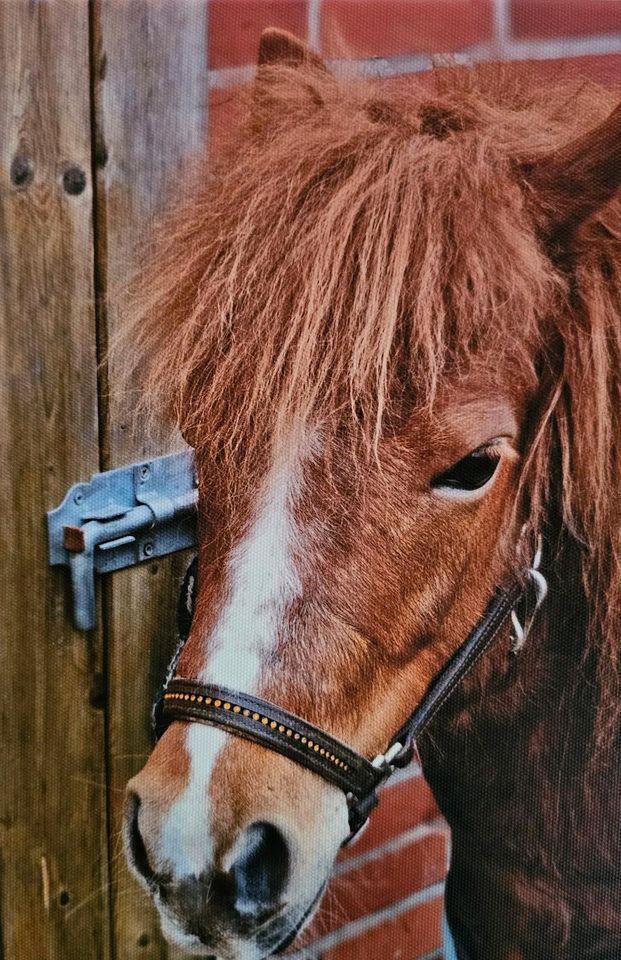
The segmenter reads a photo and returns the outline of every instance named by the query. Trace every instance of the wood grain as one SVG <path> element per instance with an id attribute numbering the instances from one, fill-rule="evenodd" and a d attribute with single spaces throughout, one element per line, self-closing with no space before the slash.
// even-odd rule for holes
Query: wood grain
<path id="1" fill-rule="evenodd" d="M 87 5 L 60 1 L 49 3 L 0 2 L 0 366 L 0 591 L 3 625 L 0 659 L 0 737 L 3 745 L 0 784 L 0 859 L 2 960 L 105 960 L 109 957 L 104 729 L 101 634 L 80 635 L 70 627 L 63 574 L 48 568 L 44 513 L 60 501 L 69 485 L 99 469 L 94 312 L 93 308 L 88 28 Z"/>
<path id="2" fill-rule="evenodd" d="M 107 329 L 112 337 L 123 322 L 121 308 L 123 288 L 142 260 L 142 241 L 151 234 L 154 219 L 172 195 L 183 193 L 183 161 L 204 148 L 207 94 L 206 3 L 201 0 L 134 0 L 129 4 L 103 0 L 95 5 L 94 44 L 96 140 L 100 164 L 97 177 L 97 272 L 107 297 Z M 119 829 L 124 786 L 129 778 L 140 768 L 152 746 L 149 707 L 175 643 L 175 613 L 179 580 L 189 558 L 177 556 L 116 574 L 108 589 L 107 620 L 109 641 L 110 723 L 110 766 L 113 834 Z M 125 869 L 123 857 L 114 861 L 114 925 L 117 960 L 153 960 L 176 955 L 164 945 L 155 913 Z M 109 402 L 106 445 L 112 467 L 172 449 L 167 433 L 155 437 L 129 421 L 130 411 L 118 397 Z M 114 366 L 108 371 L 113 397 L 119 382 Z"/>

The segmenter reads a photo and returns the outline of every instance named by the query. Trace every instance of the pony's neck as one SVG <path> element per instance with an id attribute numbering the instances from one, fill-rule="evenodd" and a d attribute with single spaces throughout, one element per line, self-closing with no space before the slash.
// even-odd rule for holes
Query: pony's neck
<path id="1" fill-rule="evenodd" d="M 576 547 L 568 542 L 549 573 L 550 592 L 544 613 L 516 660 L 508 654 L 509 642 L 499 644 L 451 700 L 420 746 L 425 773 L 452 829 L 452 864 L 446 893 L 450 921 L 470 960 L 605 960 L 621 957 L 621 837 L 617 828 L 621 818 L 621 785 L 619 753 L 594 758 L 592 746 L 597 702 L 595 655 L 586 649 L 586 603 L 580 580 Z"/>

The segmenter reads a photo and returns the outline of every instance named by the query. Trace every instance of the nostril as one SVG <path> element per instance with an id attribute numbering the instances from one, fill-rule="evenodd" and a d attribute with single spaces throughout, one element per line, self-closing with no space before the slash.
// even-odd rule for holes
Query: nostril
<path id="1" fill-rule="evenodd" d="M 258 822 L 251 825 L 245 832 L 241 851 L 231 869 L 235 895 L 235 909 L 239 915 L 261 920 L 278 909 L 289 873 L 289 850 L 285 839 L 279 830 L 268 822 Z"/>
<path id="2" fill-rule="evenodd" d="M 132 792 L 128 797 L 126 803 L 124 830 L 130 861 L 137 872 L 152 886 L 156 881 L 156 875 L 150 864 L 147 851 L 139 827 L 138 819 L 140 804 L 140 797 Z"/>

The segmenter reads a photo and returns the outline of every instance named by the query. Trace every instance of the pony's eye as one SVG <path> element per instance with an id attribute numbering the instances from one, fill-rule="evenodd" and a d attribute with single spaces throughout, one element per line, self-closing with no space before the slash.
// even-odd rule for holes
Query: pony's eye
<path id="1" fill-rule="evenodd" d="M 435 477 L 432 482 L 432 487 L 439 490 L 454 491 L 475 491 L 485 486 L 495 473 L 500 459 L 500 454 L 497 450 L 481 449 L 473 452 L 463 458 L 447 471 Z"/>

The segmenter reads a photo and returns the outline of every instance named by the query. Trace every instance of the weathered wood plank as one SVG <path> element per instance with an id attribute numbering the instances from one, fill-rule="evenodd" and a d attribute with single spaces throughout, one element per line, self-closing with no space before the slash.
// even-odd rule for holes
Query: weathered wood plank
<path id="1" fill-rule="evenodd" d="M 206 39 L 206 3 L 201 0 L 163 0 L 157 3 L 135 0 L 129 4 L 103 0 L 95 5 L 97 74 L 96 109 L 98 152 L 103 161 L 98 177 L 98 206 L 100 222 L 107 225 L 98 250 L 101 275 L 107 278 L 108 329 L 113 337 L 122 321 L 119 292 L 140 263 L 140 243 L 149 235 L 154 218 L 172 194 L 178 194 L 180 169 L 183 159 L 203 149 L 206 126 L 207 80 Z M 123 789 L 128 779 L 140 768 L 151 747 L 150 704 L 174 644 L 176 596 L 179 576 L 188 557 L 176 557 L 117 574 L 109 588 L 109 674 L 111 702 L 110 761 L 113 834 L 119 833 Z M 154 911 L 126 872 L 122 856 L 114 862 L 114 924 L 117 960 L 153 960 L 173 955 L 163 943 Z M 169 441 L 128 430 L 128 412 L 114 397 L 117 373 L 113 366 L 109 372 L 113 395 L 109 411 L 109 465 L 118 465 L 171 449 Z"/>
<path id="2" fill-rule="evenodd" d="M 72 630 L 66 605 L 65 577 L 48 567 L 44 512 L 59 502 L 69 485 L 98 469 L 95 332 L 92 280 L 88 11 L 86 2 L 23 3 L 0 3 L 0 379 L 0 558 L 3 633 L 0 660 L 0 738 L 2 742 L 2 773 L 0 777 L 0 869 L 3 960 L 104 960 L 109 956 L 104 728 L 101 635 L 85 636 Z"/>

